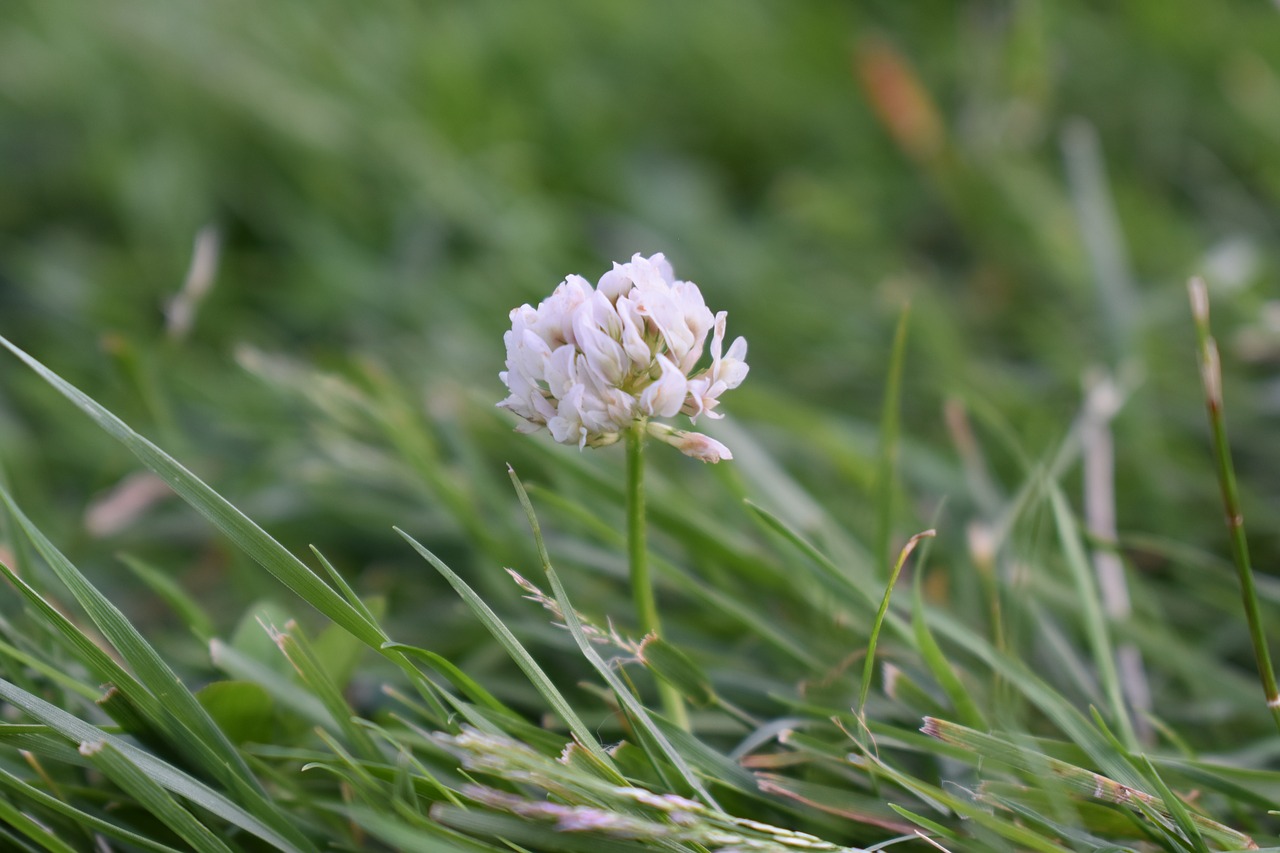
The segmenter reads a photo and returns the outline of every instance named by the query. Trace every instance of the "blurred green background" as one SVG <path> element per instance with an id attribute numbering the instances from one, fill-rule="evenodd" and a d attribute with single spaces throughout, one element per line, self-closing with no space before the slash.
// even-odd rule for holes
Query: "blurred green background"
<path id="1" fill-rule="evenodd" d="M 944 534 L 958 540 L 975 498 L 966 489 L 942 412 L 948 399 L 964 400 L 999 484 L 1022 480 L 1017 447 L 1037 461 L 1066 436 L 1090 368 L 1125 372 L 1140 379 L 1117 424 L 1121 527 L 1225 551 L 1186 306 L 1186 277 L 1209 276 L 1228 377 L 1228 411 L 1263 569 L 1280 554 L 1280 10 L 1272 2 L 111 2 L 9 0 L 0 6 L 0 331 L 154 438 L 297 550 L 313 541 L 367 585 L 415 597 L 422 568 L 388 529 L 395 522 L 424 539 L 463 571 L 528 558 L 529 545 L 491 530 L 511 528 L 518 512 L 502 463 L 554 484 L 557 464 L 611 471 L 622 463 L 512 434 L 510 419 L 493 409 L 509 309 L 538 302 L 566 273 L 593 278 L 633 253 L 659 250 L 750 343 L 751 379 L 724 401 L 731 420 L 753 439 L 738 454 L 746 473 L 766 450 L 829 510 L 870 540 L 876 523 L 870 497 L 893 326 L 912 304 L 904 387 L 902 534 L 927 524 L 939 500 L 949 498 Z M 137 465 L 12 360 L 0 368 L 0 452 L 6 475 L 29 512 L 84 565 L 109 567 L 118 549 L 146 553 L 215 603 L 275 589 L 240 566 L 197 519 L 174 504 L 155 505 L 118 529 L 86 530 L 84 511 Z M 197 233 L 218 243 L 215 281 L 188 335 L 166 331 L 165 308 L 184 284 Z M 738 472 L 657 458 L 659 477 L 737 482 Z M 485 513 L 508 511 L 507 528 L 490 528 Z"/>

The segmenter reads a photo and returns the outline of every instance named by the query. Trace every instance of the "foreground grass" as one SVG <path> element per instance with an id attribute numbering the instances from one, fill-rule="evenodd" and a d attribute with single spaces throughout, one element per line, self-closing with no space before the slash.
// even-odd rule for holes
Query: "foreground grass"
<path id="1" fill-rule="evenodd" d="M 1 692 L 11 714 L 0 730 L 6 840 L 17 849 L 228 849 L 585 850 L 860 850 L 887 846 L 956 850 L 1212 850 L 1268 847 L 1274 827 L 1267 816 L 1280 776 L 1269 769 L 1257 685 L 1181 632 L 1159 589 L 1132 575 L 1131 612 L 1111 611 L 1089 560 L 1116 547 L 1085 531 L 1059 481 L 1092 446 L 1081 437 L 1094 414 L 1085 411 L 1049 465 L 1030 464 L 1020 488 L 971 522 L 966 544 L 944 506 L 936 510 L 939 541 L 923 540 L 892 595 L 889 567 L 776 467 L 746 433 L 734 436 L 742 471 L 707 492 L 670 479 L 653 485 L 652 507 L 663 537 L 656 563 L 669 604 L 666 640 L 641 643 L 629 630 L 620 552 L 621 489 L 615 464 L 530 440 L 548 482 L 532 493 L 513 472 L 514 494 L 486 503 L 441 465 L 438 435 L 395 419 L 395 403 L 331 376 L 288 374 L 297 387 L 344 401 L 374 423 L 393 424 L 401 464 L 415 465 L 453 521 L 487 553 L 513 552 L 509 537 L 531 538 L 541 557 L 506 583 L 496 561 L 468 580 L 405 530 L 406 551 L 442 577 L 466 610 L 421 601 L 422 616 L 449 611 L 489 633 L 489 642 L 431 646 L 441 632 L 382 622 L 383 598 L 360 593 L 316 550 L 303 562 L 176 460 L 25 353 L 5 345 L 223 534 L 228 543 L 295 593 L 286 604 L 254 608 L 228 637 L 199 601 L 154 569 L 140 566 L 128 598 L 149 587 L 185 617 L 193 636 L 157 647 L 2 493 L 13 556 L 3 570 L 16 593 L 3 621 Z M 694 708 L 690 733 L 654 711 L 655 678 L 679 691 Z M 1227 583 L 1217 560 L 1192 554 L 1198 570 Z M 709 504 L 733 505 L 748 496 L 731 520 L 708 513 Z M 883 514 L 894 532 L 893 491 L 885 488 Z M 898 443 L 893 418 L 885 417 L 885 446 Z M 511 667 L 478 662 L 504 654 Z"/>

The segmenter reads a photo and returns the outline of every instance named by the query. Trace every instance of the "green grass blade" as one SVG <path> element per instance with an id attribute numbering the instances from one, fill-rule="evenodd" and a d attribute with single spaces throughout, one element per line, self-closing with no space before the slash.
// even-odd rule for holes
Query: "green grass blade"
<path id="1" fill-rule="evenodd" d="M 2 562 L 0 562 L 0 573 L 32 606 L 38 618 L 55 633 L 78 660 L 99 680 L 113 685 L 130 697 L 135 706 L 144 711 L 151 722 L 163 730 L 168 720 L 157 700 L 141 684 L 136 678 L 34 589 Z M 93 698 L 97 697 L 101 691 L 93 691 Z"/>
<path id="2" fill-rule="evenodd" d="M 202 824 L 188 811 L 180 805 L 156 782 L 124 756 L 118 748 L 104 740 L 81 743 L 80 752 L 139 804 L 183 839 L 198 853 L 232 853 L 232 848 L 225 844 L 207 827 Z"/>
<path id="3" fill-rule="evenodd" d="M 58 686 L 89 701 L 96 701 L 101 694 L 101 690 L 85 685 L 67 674 L 60 668 L 44 661 L 7 643 L 0 641 L 0 655 L 9 657 L 36 672 Z M 7 571 L 0 563 L 0 571 Z"/>
<path id="4" fill-rule="evenodd" d="M 119 558 L 144 584 L 161 598 L 181 619 L 198 639 L 207 643 L 216 633 L 212 620 L 201 606 L 165 572 L 129 554 L 119 554 Z"/>
<path id="5" fill-rule="evenodd" d="M 1036 777 L 1049 776 L 1066 790 L 1076 795 L 1099 801 L 1134 808 L 1150 809 L 1162 819 L 1181 824 L 1173 809 L 1160 798 L 1145 792 L 1135 785 L 1127 784 L 1058 759 L 1035 752 L 996 736 L 944 721 L 927 717 L 922 731 L 947 743 L 960 746 L 987 760 L 994 761 Z M 1196 827 L 1187 837 L 1196 837 L 1202 831 L 1210 832 L 1242 849 L 1250 849 L 1254 843 L 1247 835 L 1197 814 L 1188 812 L 1179 800 L 1173 808 L 1180 808 L 1185 819 Z M 1154 782 L 1156 774 L 1152 766 L 1145 781 Z"/>
<path id="6" fill-rule="evenodd" d="M 0 825 L 8 825 L 51 853 L 75 853 L 77 849 L 51 833 L 48 829 L 19 810 L 6 800 L 0 797 Z"/>
<path id="7" fill-rule="evenodd" d="M 111 823 L 95 815 L 83 811 L 59 798 L 31 785 L 0 767 L 0 787 L 6 787 L 17 796 L 41 809 L 61 816 L 85 828 L 119 840 L 139 849 L 154 851 L 158 853 L 182 853 L 175 848 L 165 845 L 132 831 Z"/>
<path id="8" fill-rule="evenodd" d="M 565 623 L 583 655 L 614 692 L 616 697 L 647 737 L 651 739 L 688 785 L 708 805 L 718 810 L 719 806 L 694 773 L 692 769 L 655 723 L 648 713 L 600 655 L 584 632 L 580 621 L 550 561 L 531 502 L 518 476 L 509 467 L 509 472 L 522 506 L 528 516 L 543 565 Z"/>
<path id="9" fill-rule="evenodd" d="M 322 702 L 314 695 L 301 687 L 291 678 L 283 677 L 276 671 L 216 638 L 209 643 L 210 659 L 215 667 L 236 679 L 256 684 L 265 689 L 274 700 L 313 725 L 334 728 L 336 724 Z"/>
<path id="10" fill-rule="evenodd" d="M 902 378 L 910 313 L 909 303 L 903 307 L 895 332 L 891 354 L 880 427 L 879 461 L 876 474 L 875 499 L 877 507 L 876 570 L 881 578 L 890 568 L 894 511 L 894 504 L 896 497 L 898 452 L 900 427 L 900 405 Z"/>
<path id="11" fill-rule="evenodd" d="M 1244 523 L 1243 511 L 1225 421 L 1225 402 L 1222 390 L 1221 362 L 1218 347 L 1210 326 L 1208 289 L 1203 279 L 1193 278 L 1188 284 L 1193 316 L 1197 335 L 1200 372 L 1204 389 L 1218 479 L 1227 523 L 1233 560 L 1236 567 L 1241 589 L 1241 595 L 1260 678 L 1268 709 L 1280 728 L 1280 690 L 1265 633 Z"/>
<path id="12" fill-rule="evenodd" d="M 510 709 L 485 688 L 446 658 L 429 650 L 401 643 L 389 643 L 387 647 L 411 656 L 420 658 L 443 675 L 471 701 L 478 705 L 497 711 L 510 713 Z"/>
<path id="13" fill-rule="evenodd" d="M 763 527 L 775 533 L 791 544 L 822 570 L 823 576 L 843 588 L 867 596 L 865 592 L 828 557 L 778 516 L 748 499 L 744 501 L 744 505 Z"/>
<path id="14" fill-rule="evenodd" d="M 595 736 L 573 709 L 529 653 L 494 612 L 465 581 L 430 551 L 401 529 L 395 528 L 397 533 L 402 537 L 445 578 L 530 680 L 538 691 L 568 726 L 575 739 L 588 750 L 621 782 L 623 778 L 618 772 L 611 758 L 604 752 Z"/>
<path id="15" fill-rule="evenodd" d="M 263 625 L 276 645 L 297 671 L 303 682 L 324 706 L 337 725 L 335 731 L 341 733 L 351 747 L 365 760 L 379 761 L 385 758 L 364 729 L 353 722 L 354 713 L 348 704 L 338 685 L 334 683 L 296 623 L 289 623 L 282 630 L 270 625 Z"/>
<path id="16" fill-rule="evenodd" d="M 299 844 L 303 839 L 278 810 L 239 752 L 177 675 L 120 610 L 100 593 L 24 515 L 4 488 L 0 486 L 0 499 L 33 545 L 98 628 L 132 668 L 144 690 L 125 694 L 125 698 L 142 712 L 163 731 L 171 744 L 187 752 L 202 764 L 204 771 L 228 783 L 235 789 L 243 788 L 251 798 L 247 803 L 253 812 Z M 125 684 L 116 687 L 125 691 Z"/>
<path id="17" fill-rule="evenodd" d="M 949 700 L 961 720 L 971 727 L 983 729 L 987 727 L 983 714 L 945 656 L 929 627 L 925 612 L 921 583 L 923 576 L 922 572 L 915 574 L 913 585 L 912 626 L 918 648 L 922 659 Z"/>
<path id="18" fill-rule="evenodd" d="M 126 447 L 188 503 L 228 537 L 249 556 L 309 604 L 373 648 L 378 648 L 388 639 L 377 624 L 372 623 L 308 567 L 233 505 L 165 452 L 132 429 L 120 419 L 1 335 L 0 343 L 110 435 Z"/>
<path id="19" fill-rule="evenodd" d="M 880 632 L 888 611 L 893 591 L 898 578 L 907 559 L 920 541 L 936 536 L 936 530 L 928 530 L 913 536 L 903 548 L 894 566 L 887 583 L 885 592 L 873 623 L 872 630 L 869 638 L 867 651 L 859 693 L 857 710 L 860 715 L 865 708 L 874 672 L 875 653 Z"/>
<path id="20" fill-rule="evenodd" d="M 377 624 L 378 620 L 366 603 L 353 589 L 341 574 L 321 552 L 314 545 L 309 548 L 326 571 L 334 585 L 348 603 L 353 607 L 371 624 Z"/>
<path id="21" fill-rule="evenodd" d="M 160 786 L 215 814 L 247 832 L 284 851 L 315 851 L 314 847 L 307 842 L 297 844 L 213 789 L 144 751 L 96 727 L 17 687 L 4 679 L 0 679 L 0 698 L 76 743 L 104 741 L 112 744 Z"/>
<path id="22" fill-rule="evenodd" d="M 1116 651 L 1093 573 L 1081 540 L 1078 526 L 1059 487 L 1053 483 L 1048 483 L 1048 494 L 1064 555 L 1076 587 L 1084 619 L 1084 627 L 1091 644 L 1096 667 L 1111 709 L 1114 724 L 1119 728 L 1121 740 L 1130 752 L 1138 750 L 1138 739 L 1126 704 L 1124 691 L 1116 666 Z"/>
<path id="23" fill-rule="evenodd" d="M 1162 800 L 1164 812 L 1170 815 L 1183 835 L 1198 853 L 1209 853 L 1209 848 L 1199 828 L 1193 819 L 1192 815 L 1183 803 L 1166 784 L 1150 761 L 1144 756 L 1140 756 L 1135 760 Z"/>
<path id="24" fill-rule="evenodd" d="M 444 822 L 424 821 L 406 822 L 382 811 L 355 804 L 347 809 L 353 821 L 372 835 L 399 850 L 408 853 L 509 853 L 514 848 L 509 844 L 494 845 L 471 837 L 447 826 Z M 459 814 L 467 814 L 467 809 L 456 807 Z M 466 825 L 469 830 L 476 831 L 473 827 Z"/>

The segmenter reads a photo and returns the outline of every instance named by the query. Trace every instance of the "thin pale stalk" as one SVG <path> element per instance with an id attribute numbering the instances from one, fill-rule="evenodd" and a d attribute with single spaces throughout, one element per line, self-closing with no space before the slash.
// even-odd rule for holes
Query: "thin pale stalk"
<path id="1" fill-rule="evenodd" d="M 647 557 L 645 496 L 644 491 L 643 446 L 645 433 L 643 424 L 637 424 L 626 433 L 627 513 L 627 541 L 630 581 L 640 629 L 643 633 L 658 636 L 662 634 Z M 683 699 L 676 687 L 660 680 L 658 686 L 664 710 L 669 718 L 683 729 L 689 730 L 689 720 Z"/>
<path id="2" fill-rule="evenodd" d="M 1268 708 L 1280 729 L 1280 694 L 1263 627 L 1260 608 L 1252 571 L 1238 489 L 1226 433 L 1219 353 L 1210 329 L 1208 293 L 1204 281 L 1198 277 L 1189 281 L 1190 301 L 1198 338 L 1200 366 L 1219 482 L 1225 511 L 1233 559 L 1239 576 L 1242 599 L 1258 668 Z"/>

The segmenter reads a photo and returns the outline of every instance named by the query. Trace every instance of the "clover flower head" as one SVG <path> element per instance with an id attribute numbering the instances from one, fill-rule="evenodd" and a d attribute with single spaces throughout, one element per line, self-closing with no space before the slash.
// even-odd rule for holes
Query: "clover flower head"
<path id="1" fill-rule="evenodd" d="M 505 335 L 506 370 L 498 374 L 511 393 L 498 404 L 524 419 L 516 428 L 523 433 L 547 429 L 558 443 L 597 447 L 617 442 L 626 430 L 640 423 L 651 435 L 704 462 L 733 458 L 728 448 L 708 436 L 649 420 L 685 414 L 695 423 L 699 416 L 718 419 L 719 396 L 740 384 L 748 373 L 746 339 L 738 338 L 724 350 L 727 312 L 711 313 L 695 283 L 676 280 L 671 266 L 660 252 L 647 258 L 639 254 L 605 273 L 594 287 L 584 278 L 571 274 L 536 308 L 526 304 L 510 312 L 512 327 Z M 699 369 L 709 339 L 710 364 Z"/>

